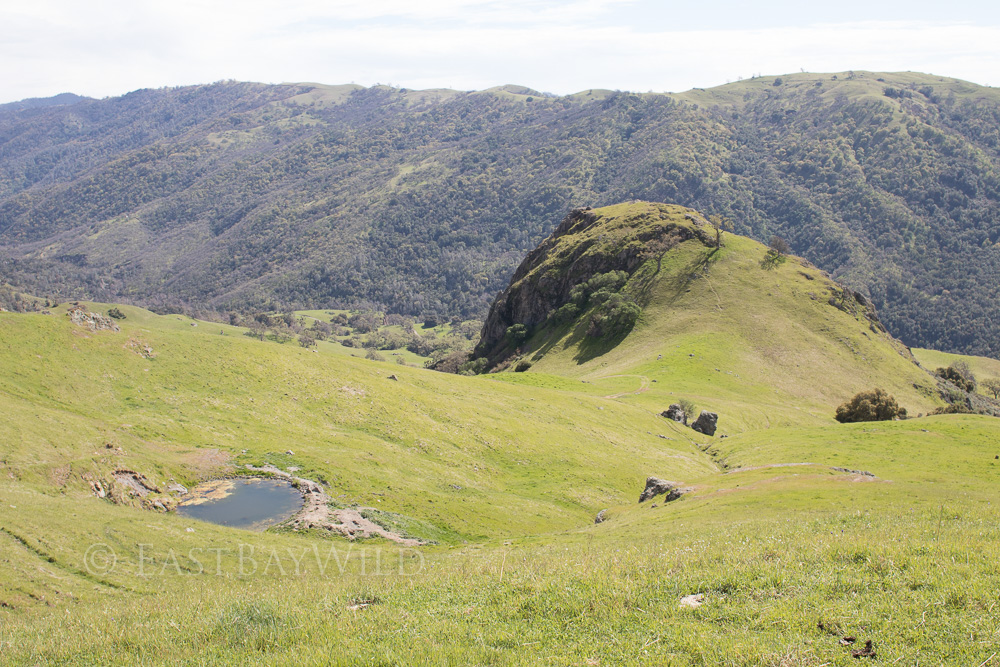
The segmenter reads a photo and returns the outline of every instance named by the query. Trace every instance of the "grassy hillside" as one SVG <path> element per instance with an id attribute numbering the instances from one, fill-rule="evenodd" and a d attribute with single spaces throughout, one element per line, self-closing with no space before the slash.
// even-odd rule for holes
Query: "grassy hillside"
<path id="1" fill-rule="evenodd" d="M 969 356 L 924 349 L 913 349 L 912 352 L 916 359 L 926 368 L 931 371 L 941 368 L 946 368 L 957 362 L 965 362 L 973 372 L 977 380 L 994 379 L 1000 378 L 1000 360 L 988 357 Z"/>
<path id="2" fill-rule="evenodd" d="M 1000 274 L 995 220 L 1000 212 L 1000 102 L 997 91 L 946 77 L 859 71 L 763 77 L 672 95 L 591 90 L 555 99 L 515 85 L 471 93 L 303 84 L 274 86 L 240 83 L 140 91 L 118 98 L 0 110 L 0 277 L 39 295 L 131 301 L 154 306 L 209 303 L 215 307 L 265 309 L 359 307 L 409 314 L 480 317 L 524 254 L 536 245 L 570 207 L 640 199 L 672 202 L 730 217 L 739 232 L 766 242 L 773 233 L 786 237 L 795 252 L 873 299 L 889 329 L 909 345 L 994 356 L 1000 351 L 992 326 L 1000 310 L 993 285 Z"/>
<path id="3" fill-rule="evenodd" d="M 793 424 L 829 423 L 833 416 L 832 408 L 860 391 L 880 385 L 894 394 L 913 416 L 943 404 L 937 399 L 934 380 L 916 364 L 909 351 L 865 315 L 865 308 L 821 271 L 795 257 L 786 257 L 771 266 L 762 265 L 768 248 L 748 238 L 725 233 L 721 250 L 693 236 L 699 227 L 715 234 L 700 214 L 681 207 L 633 202 L 592 211 L 598 222 L 586 230 L 557 238 L 547 257 L 522 280 L 527 284 L 548 274 L 578 247 L 591 245 L 586 256 L 603 253 L 614 255 L 619 248 L 653 236 L 647 245 L 654 247 L 658 228 L 689 227 L 693 237 L 651 257 L 631 275 L 622 292 L 632 295 L 645 306 L 637 323 L 624 339 L 587 336 L 592 307 L 568 324 L 546 320 L 523 345 L 521 357 L 533 364 L 527 373 L 503 376 L 520 386 L 533 386 L 535 374 L 556 375 L 588 382 L 622 401 L 656 411 L 684 397 L 699 408 L 720 413 L 723 434 Z"/>
<path id="4" fill-rule="evenodd" d="M 503 383 L 479 381 L 247 338 L 240 329 L 123 307 L 122 332 L 91 332 L 72 325 L 61 308 L 50 314 L 3 315 L 0 326 L 5 372 L 0 384 L 5 399 L 4 442 L 12 443 L 3 458 L 8 477 L 57 492 L 91 496 L 87 481 L 108 478 L 117 467 L 137 471 L 163 489 L 171 479 L 190 485 L 211 468 L 233 463 L 295 465 L 305 474 L 319 474 L 345 502 L 378 503 L 381 507 L 473 537 L 545 531 L 589 521 L 600 507 L 625 500 L 645 478 L 646 470 L 668 462 L 683 476 L 712 466 L 687 440 L 668 447 L 654 435 L 642 433 L 644 446 L 632 436 L 637 422 L 650 431 L 661 424 L 642 410 L 596 397 L 537 389 L 513 392 Z M 586 415 L 600 410 L 603 418 L 599 429 L 587 423 Z M 153 350 L 151 359 L 136 352 L 147 346 Z M 545 439 L 530 436 L 541 428 Z"/>
<path id="5" fill-rule="evenodd" d="M 843 396 L 876 381 L 896 393 L 913 414 L 935 404 L 912 387 L 928 377 L 861 314 L 834 307 L 818 293 L 836 288 L 821 272 L 791 257 L 771 270 L 761 269 L 762 246 L 727 233 L 717 253 L 693 237 L 670 249 L 654 277 L 652 258 L 635 270 L 624 289 L 644 288 L 644 311 L 630 334 L 613 345 L 589 349 L 569 331 L 538 329 L 528 345 L 546 344 L 528 372 L 459 376 L 352 357 L 332 342 L 309 349 L 244 335 L 246 329 L 121 306 L 120 332 L 74 325 L 64 304 L 45 313 L 0 313 L 0 643 L 5 663 L 294 664 L 484 664 L 851 665 L 869 640 L 879 662 L 987 665 L 998 649 L 995 486 L 1000 469 L 995 418 L 946 414 L 894 422 L 837 425 L 831 415 Z M 408 549 L 380 539 L 349 541 L 318 530 L 244 532 L 152 509 L 171 483 L 191 484 L 267 463 L 324 484 L 335 505 L 369 507 L 368 515 L 437 543 Z M 697 225 L 678 207 L 636 203 L 597 211 L 607 225 L 589 229 L 599 244 L 633 233 L 635 225 Z M 720 414 L 720 437 L 706 437 L 657 414 L 680 395 Z M 686 491 L 678 500 L 636 502 L 648 475 L 675 481 Z M 156 490 L 139 500 L 113 481 L 115 472 L 140 473 Z M 115 502 L 94 496 L 93 481 L 112 489 Z M 103 314 L 110 304 L 85 303 L 85 309 Z"/>

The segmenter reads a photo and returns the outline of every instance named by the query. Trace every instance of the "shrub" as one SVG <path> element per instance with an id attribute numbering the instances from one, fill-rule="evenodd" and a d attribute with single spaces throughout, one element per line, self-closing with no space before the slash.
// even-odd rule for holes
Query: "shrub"
<path id="1" fill-rule="evenodd" d="M 525 360 L 526 361 L 520 361 L 515 367 L 515 372 L 524 372 L 530 369 L 532 365 L 531 363 Z"/>
<path id="2" fill-rule="evenodd" d="M 107 313 L 109 317 L 120 320 L 126 319 L 126 315 L 117 307 L 112 307 Z"/>
<path id="3" fill-rule="evenodd" d="M 552 317 L 555 324 L 560 325 L 574 321 L 579 314 L 580 308 L 574 303 L 570 302 L 562 306 L 553 313 Z"/>
<path id="4" fill-rule="evenodd" d="M 603 274 L 596 274 L 587 280 L 573 287 L 570 292 L 570 301 L 581 307 L 585 306 L 591 296 L 601 292 L 601 302 L 606 301 L 606 296 L 620 291 L 628 279 L 628 274 L 624 271 L 611 271 Z"/>
<path id="5" fill-rule="evenodd" d="M 369 349 L 366 353 L 365 358 L 369 360 L 380 361 L 386 361 L 385 357 L 378 352 L 374 349 Z"/>
<path id="6" fill-rule="evenodd" d="M 883 421 L 906 417 L 906 410 L 898 405 L 895 398 L 882 389 L 877 388 L 873 390 L 860 392 L 849 401 L 838 407 L 835 416 L 836 420 L 841 423 L 875 421 Z"/>
<path id="7" fill-rule="evenodd" d="M 316 346 L 316 341 L 311 337 L 305 334 L 299 335 L 298 341 L 301 347 L 306 348 L 310 348 Z"/>
<path id="8" fill-rule="evenodd" d="M 959 388 L 970 393 L 975 391 L 977 386 L 977 382 L 975 377 L 968 364 L 962 361 L 959 361 L 954 363 L 947 368 L 938 368 L 935 372 L 935 374 Z"/>
<path id="9" fill-rule="evenodd" d="M 475 375 L 485 373 L 488 367 L 488 360 L 484 357 L 479 358 L 468 361 L 460 365 L 457 372 L 463 375 Z"/>
<path id="10" fill-rule="evenodd" d="M 975 412 L 971 407 L 964 403 L 954 403 L 947 406 L 936 408 L 928 414 L 930 415 L 959 414 L 971 414 Z"/>

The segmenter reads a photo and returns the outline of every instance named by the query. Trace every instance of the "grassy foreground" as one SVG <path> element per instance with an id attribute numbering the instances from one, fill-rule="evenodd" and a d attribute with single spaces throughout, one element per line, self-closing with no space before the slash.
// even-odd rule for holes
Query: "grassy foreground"
<path id="1" fill-rule="evenodd" d="M 618 346 L 586 359 L 571 331 L 554 332 L 529 372 L 463 377 L 246 337 L 242 329 L 122 307 L 121 331 L 91 331 L 70 322 L 65 305 L 47 314 L 0 314 L 0 651 L 3 664 L 262 664 L 849 665 L 870 640 L 879 664 L 988 665 L 1000 655 L 1000 532 L 996 492 L 1000 469 L 997 421 L 984 416 L 946 415 L 874 424 L 837 425 L 831 418 L 837 403 L 882 377 L 914 415 L 937 405 L 920 387 L 927 375 L 861 320 L 829 305 L 824 276 L 793 259 L 766 273 L 759 266 L 760 245 L 731 236 L 700 277 L 678 290 L 655 289 L 636 328 Z M 377 508 L 373 515 L 433 544 L 416 548 L 278 530 L 257 533 L 218 526 L 151 509 L 153 501 L 175 502 L 167 487 L 238 472 L 246 464 L 278 466 L 324 483 L 337 504 Z M 679 396 L 720 413 L 720 438 L 708 438 L 658 415 Z M 679 482 L 689 491 L 677 501 L 635 502 L 649 474 Z M 700 259 L 694 246 L 681 246 L 664 265 L 663 281 Z M 123 470 L 142 475 L 153 491 L 139 499 L 114 480 Z M 114 502 L 95 496 L 94 482 L 111 491 Z M 89 311 L 107 312 L 108 304 L 84 304 Z M 712 294 L 712 309 L 696 310 Z"/>

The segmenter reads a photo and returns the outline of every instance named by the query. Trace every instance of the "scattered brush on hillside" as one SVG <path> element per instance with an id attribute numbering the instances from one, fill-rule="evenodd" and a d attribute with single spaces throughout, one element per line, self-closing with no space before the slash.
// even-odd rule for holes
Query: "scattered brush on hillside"
<path id="1" fill-rule="evenodd" d="M 48 299 L 42 300 L 26 295 L 10 286 L 4 284 L 0 284 L 0 311 L 5 311 L 18 313 L 33 312 L 58 305 L 49 301 Z"/>

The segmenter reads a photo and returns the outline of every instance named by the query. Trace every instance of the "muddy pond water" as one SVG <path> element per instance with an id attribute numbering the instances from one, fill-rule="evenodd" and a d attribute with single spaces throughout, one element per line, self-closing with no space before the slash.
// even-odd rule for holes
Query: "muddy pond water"
<path id="1" fill-rule="evenodd" d="M 176 511 L 179 515 L 226 526 L 260 531 L 288 519 L 300 509 L 303 503 L 301 493 L 284 480 L 256 478 L 217 480 L 195 486 L 178 506 Z"/>

